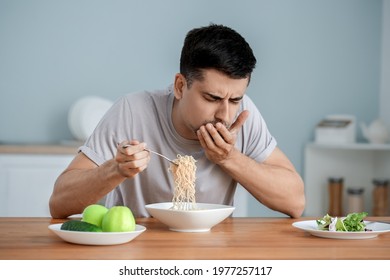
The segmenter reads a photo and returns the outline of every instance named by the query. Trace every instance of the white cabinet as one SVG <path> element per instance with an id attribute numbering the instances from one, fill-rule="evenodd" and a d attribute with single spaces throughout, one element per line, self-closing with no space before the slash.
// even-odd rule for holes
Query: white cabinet
<path id="1" fill-rule="evenodd" d="M 338 177 L 344 177 L 343 207 L 345 214 L 347 209 L 346 191 L 348 187 L 362 187 L 365 189 L 364 194 L 364 210 L 372 216 L 372 192 L 373 188 L 372 180 L 375 178 L 390 178 L 390 145 L 378 145 L 362 143 L 335 145 L 330 145 L 311 143 L 305 146 L 305 158 L 304 175 L 306 199 L 306 208 L 304 212 L 304 216 L 322 216 L 328 212 L 328 178 L 333 176 Z"/>
<path id="2" fill-rule="evenodd" d="M 56 178 L 68 165 L 75 155 L 56 155 L 34 154 L 0 154 L 0 216 L 28 216 L 32 217 L 43 216 L 50 216 L 48 204 Z"/>

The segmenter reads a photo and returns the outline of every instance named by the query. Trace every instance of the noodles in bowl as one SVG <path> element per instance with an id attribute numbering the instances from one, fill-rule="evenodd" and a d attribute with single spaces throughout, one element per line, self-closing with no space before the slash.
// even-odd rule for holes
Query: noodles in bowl
<path id="1" fill-rule="evenodd" d="M 174 192 L 172 202 L 158 203 L 146 205 L 146 208 L 149 214 L 168 226 L 170 230 L 185 232 L 200 232 L 209 231 L 214 226 L 226 218 L 234 211 L 234 207 L 225 205 L 201 203 L 197 203 L 195 199 L 196 161 L 192 156 L 184 156 L 178 155 L 176 160 L 174 160 L 175 164 L 172 164 L 168 170 L 172 172 L 174 180 Z"/>
<path id="2" fill-rule="evenodd" d="M 174 180 L 174 193 L 172 201 L 173 203 L 172 210 L 197 210 L 195 195 L 196 166 L 195 163 L 196 163 L 195 159 L 191 156 L 184 156 L 178 155 L 176 160 L 174 160 L 175 164 L 171 164 L 169 170 L 172 172 Z"/>

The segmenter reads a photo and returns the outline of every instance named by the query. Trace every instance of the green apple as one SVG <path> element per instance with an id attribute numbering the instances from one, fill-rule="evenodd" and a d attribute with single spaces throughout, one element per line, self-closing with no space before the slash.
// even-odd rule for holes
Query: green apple
<path id="1" fill-rule="evenodd" d="M 101 227 L 102 225 L 102 221 L 104 216 L 108 211 L 109 209 L 102 205 L 98 204 L 94 204 L 87 206 L 84 210 L 82 214 L 82 221 L 92 224 L 97 225 L 95 226 Z"/>
<path id="2" fill-rule="evenodd" d="M 135 230 L 135 219 L 130 209 L 126 206 L 115 206 L 110 208 L 103 218 L 102 224 L 102 228 L 103 232 L 127 232 Z"/>

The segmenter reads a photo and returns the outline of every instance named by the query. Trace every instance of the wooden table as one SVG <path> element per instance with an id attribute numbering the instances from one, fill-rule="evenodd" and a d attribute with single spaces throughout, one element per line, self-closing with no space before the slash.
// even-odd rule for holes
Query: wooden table
<path id="1" fill-rule="evenodd" d="M 284 218 L 229 218 L 205 233 L 183 233 L 170 231 L 166 226 L 152 218 L 137 219 L 137 223 L 146 226 L 147 230 L 131 242 L 119 245 L 97 246 L 78 245 L 65 242 L 58 237 L 47 228 L 50 223 L 60 223 L 65 220 L 55 220 L 48 218 L 0 218 L 0 259 L 7 260 L 44 260 L 89 259 L 93 260 L 108 259 L 131 259 L 146 260 L 161 259 L 170 260 L 174 259 L 193 260 L 229 259 L 233 260 L 248 259 L 288 260 L 292 259 L 303 260 L 311 259 L 318 260 L 347 259 L 354 260 L 359 259 L 390 260 L 390 233 L 386 233 L 372 239 L 360 240 L 346 240 L 330 239 L 314 237 L 292 226 L 294 221 L 313 219 L 309 218 L 294 219 Z M 389 217 L 379 219 L 390 221 Z M 371 218 L 368 220 L 376 220 L 379 218 Z"/>

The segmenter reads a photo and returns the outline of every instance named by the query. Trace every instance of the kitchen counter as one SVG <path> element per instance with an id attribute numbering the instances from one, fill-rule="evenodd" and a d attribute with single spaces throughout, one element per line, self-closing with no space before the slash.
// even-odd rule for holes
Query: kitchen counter
<path id="1" fill-rule="evenodd" d="M 12 145 L 8 144 L 6 145 L 0 145 L 0 154 L 28 154 L 51 155 L 57 155 L 55 154 L 64 155 L 76 155 L 78 151 L 79 145 L 74 144 L 70 145 L 52 145 L 46 144 L 48 145 L 38 144 L 16 144 Z"/>
<path id="2" fill-rule="evenodd" d="M 49 230 L 48 226 L 53 223 L 61 223 L 66 220 L 56 220 L 49 218 L 0 218 L 0 259 L 23 260 L 37 259 L 41 260 L 88 259 L 94 260 L 107 259 L 136 259 L 141 260 L 164 259 L 200 260 L 223 259 L 252 259 L 287 260 L 291 259 L 304 260 L 310 259 L 321 260 L 343 259 L 354 260 L 358 259 L 363 260 L 390 260 L 390 233 L 385 233 L 371 239 L 357 240 L 345 240 L 321 238 L 312 236 L 307 233 L 292 226 L 292 222 L 314 219 L 305 217 L 300 219 L 280 218 L 229 218 L 212 228 L 210 232 L 198 233 L 186 233 L 169 231 L 167 227 L 155 219 L 151 218 L 137 219 L 137 223 L 146 227 L 146 231 L 130 242 L 120 245 L 98 246 L 77 245 L 65 242 Z M 380 217 L 381 221 L 390 221 L 390 217 Z M 379 220 L 377 216 L 366 220 Z"/>

